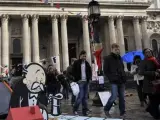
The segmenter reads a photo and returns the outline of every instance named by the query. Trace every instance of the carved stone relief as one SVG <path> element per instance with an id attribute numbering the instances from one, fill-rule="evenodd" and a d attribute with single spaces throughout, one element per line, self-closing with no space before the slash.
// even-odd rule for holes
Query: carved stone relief
<path id="1" fill-rule="evenodd" d="M 152 31 L 153 32 L 160 32 L 160 21 L 148 21 L 147 25 L 147 29 Z"/>

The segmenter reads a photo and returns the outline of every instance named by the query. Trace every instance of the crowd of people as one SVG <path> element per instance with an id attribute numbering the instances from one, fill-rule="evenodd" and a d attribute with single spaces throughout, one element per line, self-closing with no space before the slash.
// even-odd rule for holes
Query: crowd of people
<path id="1" fill-rule="evenodd" d="M 151 116 L 155 119 L 160 119 L 160 108 L 159 110 L 160 104 L 160 80 L 159 82 L 160 74 L 160 64 L 154 56 L 152 50 L 148 48 L 147 48 L 143 50 L 144 57 L 145 57 L 143 61 L 140 56 L 134 56 L 134 60 L 133 64 L 131 68 L 131 74 L 134 75 L 134 79 L 136 82 L 137 86 L 137 90 L 141 106 L 143 107 L 145 102 L 147 106 L 146 111 L 147 112 L 149 112 Z M 113 104 L 117 97 L 118 95 L 119 99 L 119 104 L 120 114 L 121 118 L 125 118 L 126 111 L 125 108 L 125 100 L 124 96 L 125 92 L 125 86 L 126 80 L 127 82 L 126 75 L 124 69 L 124 65 L 122 60 L 120 56 L 120 50 L 118 45 L 117 44 L 113 44 L 111 48 L 112 48 L 112 51 L 110 55 L 104 58 L 104 62 L 103 69 L 104 75 L 107 76 L 111 84 L 111 96 L 108 101 L 105 107 L 104 108 L 105 113 L 107 117 L 111 117 L 110 113 L 109 112 Z"/>
<path id="2" fill-rule="evenodd" d="M 89 82 L 92 78 L 92 70 L 91 65 L 87 62 L 86 58 L 87 52 L 82 50 L 78 59 L 75 58 L 71 60 L 71 65 L 67 69 L 67 70 L 60 73 L 57 70 L 53 65 L 49 65 L 46 71 L 47 78 L 46 85 L 46 93 L 55 95 L 60 92 L 62 92 L 66 100 L 69 99 L 69 91 L 72 91 L 71 88 L 70 83 L 74 82 L 79 85 L 79 93 L 77 97 L 71 92 L 72 96 L 71 103 L 73 107 L 73 114 L 78 115 L 79 104 L 82 104 L 82 112 L 84 116 L 88 115 L 90 111 L 88 107 Z M 153 54 L 152 50 L 148 49 L 143 49 L 143 53 L 146 59 L 142 60 L 140 56 L 135 56 L 133 64 L 132 64 L 130 73 L 134 76 L 134 80 L 137 86 L 137 91 L 141 106 L 144 107 L 145 103 L 147 106 L 146 111 L 152 115 L 154 119 L 160 119 L 160 112 L 159 108 L 160 102 L 160 95 L 159 88 L 154 83 L 154 81 L 158 81 L 160 77 L 160 65 L 157 61 Z M 126 74 L 124 70 L 124 65 L 120 55 L 120 50 L 118 44 L 112 44 L 111 49 L 111 54 L 105 57 L 104 56 L 103 70 L 104 76 L 107 77 L 111 85 L 111 95 L 104 109 L 105 115 L 109 118 L 111 117 L 110 110 L 117 97 L 119 98 L 119 102 L 120 116 L 121 118 L 125 118 L 126 113 L 125 104 L 125 84 L 127 81 Z M 14 87 L 15 82 L 17 77 L 22 77 L 22 64 L 17 67 L 13 67 L 11 71 L 12 81 L 12 87 Z"/>

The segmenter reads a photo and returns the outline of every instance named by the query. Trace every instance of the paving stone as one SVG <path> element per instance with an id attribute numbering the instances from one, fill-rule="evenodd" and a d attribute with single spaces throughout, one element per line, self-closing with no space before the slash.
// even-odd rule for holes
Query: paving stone
<path id="1" fill-rule="evenodd" d="M 145 107 L 140 107 L 140 103 L 138 98 L 136 90 L 132 89 L 128 89 L 130 90 L 125 91 L 130 94 L 130 93 L 134 95 L 133 96 L 127 97 L 126 98 L 126 120 L 152 120 L 152 118 L 149 114 L 145 112 Z M 98 107 L 92 106 L 92 99 L 94 98 L 95 94 L 95 92 L 91 92 L 90 94 L 90 98 L 88 104 L 89 102 L 89 108 L 92 112 L 92 116 L 95 117 L 105 117 L 105 115 L 103 111 L 103 107 Z M 62 114 L 71 115 L 73 115 L 72 111 L 72 107 L 70 103 L 70 99 L 68 100 L 62 100 L 61 105 L 62 110 Z M 112 116 L 115 118 L 119 118 L 119 108 L 118 104 L 116 106 L 112 107 L 111 112 Z M 80 111 L 80 115 L 81 113 L 81 108 L 79 109 Z M 118 101 L 116 102 L 117 104 L 118 102 Z"/>

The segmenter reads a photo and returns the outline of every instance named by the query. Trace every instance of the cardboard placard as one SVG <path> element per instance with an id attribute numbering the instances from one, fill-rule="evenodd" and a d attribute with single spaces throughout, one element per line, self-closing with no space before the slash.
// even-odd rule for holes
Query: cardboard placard
<path id="1" fill-rule="evenodd" d="M 106 91 L 104 92 L 98 92 L 98 94 L 103 105 L 104 106 L 107 104 L 109 97 L 110 99 L 111 93 Z"/>

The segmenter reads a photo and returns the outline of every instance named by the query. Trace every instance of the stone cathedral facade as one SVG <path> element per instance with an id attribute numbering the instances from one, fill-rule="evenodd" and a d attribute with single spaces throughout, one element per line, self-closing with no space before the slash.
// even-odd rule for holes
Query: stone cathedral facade
<path id="1" fill-rule="evenodd" d="M 87 51 L 87 58 L 91 63 L 91 57 L 92 53 L 90 48 L 90 35 L 88 23 L 88 11 L 87 6 L 90 0 L 50 0 L 48 4 L 43 3 L 39 0 L 0 0 L 0 17 L 1 21 L 0 32 L 0 47 L 1 51 L 0 56 L 0 63 L 2 66 L 7 65 L 10 67 L 15 64 L 22 63 L 27 64 L 31 62 L 39 62 L 44 59 L 50 61 L 51 56 L 57 56 L 57 61 L 56 66 L 58 70 L 65 70 L 70 63 L 71 58 L 78 58 L 79 52 L 83 49 Z M 128 51 L 137 50 L 141 50 L 147 47 L 153 48 L 155 55 L 159 52 L 160 38 L 160 18 L 159 14 L 160 0 L 97 0 L 101 6 L 100 31 L 100 39 L 103 44 L 104 49 L 103 56 L 110 53 L 110 45 L 113 43 L 117 43 L 120 45 L 121 53 L 123 54 Z M 49 4 L 53 1 L 53 4 Z"/>

